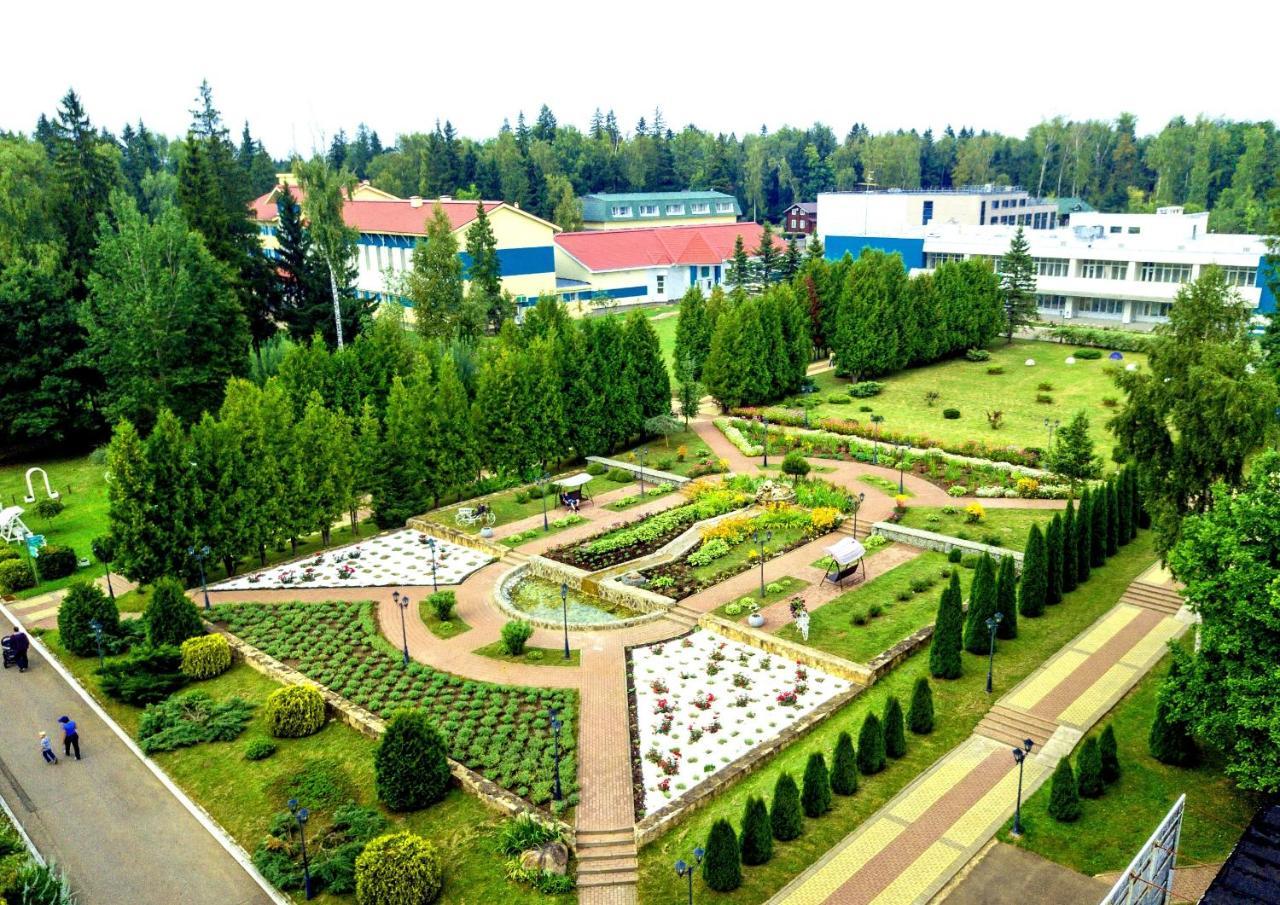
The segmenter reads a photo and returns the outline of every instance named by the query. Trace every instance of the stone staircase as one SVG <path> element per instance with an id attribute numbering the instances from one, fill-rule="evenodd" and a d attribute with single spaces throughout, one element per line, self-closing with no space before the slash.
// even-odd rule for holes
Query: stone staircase
<path id="1" fill-rule="evenodd" d="M 638 860 L 633 827 L 621 827 L 616 829 L 578 830 L 576 834 L 577 884 L 582 893 L 580 902 L 613 900 L 592 893 L 618 887 L 628 887 L 634 902 L 634 888 L 638 881 Z"/>
<path id="2" fill-rule="evenodd" d="M 701 614 L 678 602 L 668 610 L 665 618 L 687 630 L 694 628 L 698 623 Z"/>
<path id="3" fill-rule="evenodd" d="M 997 741 L 1020 747 L 1025 739 L 1030 738 L 1035 744 L 1035 750 L 1041 749 L 1057 729 L 1057 722 L 1037 716 L 1020 709 L 997 703 L 983 718 L 975 729 L 976 733 Z"/>
<path id="4" fill-rule="evenodd" d="M 528 562 L 530 558 L 529 554 L 513 549 L 502 555 L 500 562 L 514 566 L 520 565 Z"/>
<path id="5" fill-rule="evenodd" d="M 836 529 L 837 533 L 852 537 L 854 537 L 859 540 L 865 540 L 871 533 L 873 522 L 859 518 L 855 532 L 853 519 L 847 519 Z"/>
<path id="6" fill-rule="evenodd" d="M 1165 585 L 1157 585 L 1135 580 L 1130 584 L 1121 598 L 1122 602 L 1168 615 L 1174 615 L 1180 610 L 1184 602 L 1182 597 L 1175 588 Z"/>

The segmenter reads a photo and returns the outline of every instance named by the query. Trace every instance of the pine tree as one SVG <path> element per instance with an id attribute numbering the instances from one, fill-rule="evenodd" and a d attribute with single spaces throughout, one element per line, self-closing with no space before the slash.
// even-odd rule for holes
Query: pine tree
<path id="1" fill-rule="evenodd" d="M 379 800 L 391 810 L 401 812 L 419 810 L 443 798 L 449 789 L 451 778 L 444 739 L 424 710 L 402 710 L 392 717 L 374 754 L 375 786 Z"/>
<path id="2" fill-rule="evenodd" d="M 885 738 L 881 723 L 874 713 L 869 713 L 865 716 L 859 735 L 857 758 L 859 771 L 865 775 L 872 775 L 883 770 L 886 764 Z"/>
<path id="3" fill-rule="evenodd" d="M 782 257 L 774 243 L 772 226 L 766 222 L 761 231 L 760 244 L 755 251 L 756 261 L 755 269 L 761 283 L 765 288 L 775 282 L 779 275 L 782 264 Z"/>
<path id="4" fill-rule="evenodd" d="M 737 838 L 729 822 L 722 818 L 715 821 L 710 830 L 703 867 L 703 877 L 708 888 L 718 892 L 728 892 L 740 887 L 742 880 L 741 855 Z"/>
<path id="5" fill-rule="evenodd" d="M 792 236 L 788 241 L 780 269 L 781 277 L 785 280 L 793 280 L 799 271 L 803 260 L 796 237 Z"/>
<path id="6" fill-rule="evenodd" d="M 448 338 L 457 330 L 464 305 L 463 270 L 453 226 L 438 200 L 426 222 L 426 236 L 415 244 L 412 260 L 412 270 L 405 276 L 405 287 L 414 309 L 414 328 L 423 339 Z"/>
<path id="7" fill-rule="evenodd" d="M 977 565 L 970 589 L 969 605 L 964 632 L 964 649 L 974 654 L 987 655 L 990 650 L 990 631 L 986 624 L 987 619 L 994 616 L 996 587 L 993 561 L 989 555 L 983 554 Z"/>
<path id="8" fill-rule="evenodd" d="M 1082 493 L 1075 520 L 1076 550 L 1076 573 L 1077 585 L 1086 583 L 1090 577 L 1091 567 L 1092 533 L 1093 520 L 1092 505 L 1092 496 L 1087 487 Z"/>
<path id="9" fill-rule="evenodd" d="M 737 290 L 745 290 L 752 282 L 752 266 L 746 252 L 742 237 L 740 233 L 735 239 L 734 250 L 730 262 L 725 273 L 725 284 Z"/>
<path id="10" fill-rule="evenodd" d="M 889 757 L 897 759 L 906 755 L 906 742 L 903 711 L 900 703 L 896 696 L 890 695 L 886 701 L 883 716 L 883 722 L 885 746 L 885 752 Z"/>
<path id="11" fill-rule="evenodd" d="M 961 651 L 963 643 L 964 617 L 962 605 L 962 594 L 957 573 L 953 570 L 950 583 L 941 593 L 930 650 L 930 674 L 936 678 L 952 679 L 959 678 L 962 673 L 962 662 Z"/>
<path id="12" fill-rule="evenodd" d="M 181 583 L 173 577 L 163 577 L 154 582 L 149 600 L 141 618 L 148 644 L 152 646 L 177 645 L 189 638 L 204 634 L 205 630 L 200 614 L 195 605 L 185 594 Z"/>
<path id="13" fill-rule="evenodd" d="M 1064 595 L 1075 590 L 1078 584 L 1078 541 L 1076 523 L 1076 511 L 1074 501 L 1068 500 L 1063 516 L 1061 539 L 1062 544 L 1060 557 L 1061 561 L 1062 583 L 1062 590 Z"/>
<path id="14" fill-rule="evenodd" d="M 1100 769 L 1102 781 L 1107 784 L 1114 783 L 1120 776 L 1120 766 L 1118 756 L 1118 748 L 1113 725 L 1109 723 L 1104 728 L 1100 736 L 1098 744 L 1100 763 Z"/>
<path id="15" fill-rule="evenodd" d="M 1002 556 L 997 572 L 996 587 L 996 609 L 1003 617 L 997 628 L 997 638 L 1008 640 L 1015 639 L 1018 634 L 1018 580 L 1012 556 Z"/>
<path id="16" fill-rule="evenodd" d="M 1108 558 L 1117 554 L 1120 543 L 1119 538 L 1119 500 L 1115 480 L 1106 483 L 1106 536 L 1105 553 Z"/>
<path id="17" fill-rule="evenodd" d="M 1085 412 L 1081 409 L 1068 423 L 1056 432 L 1054 445 L 1047 455 L 1045 464 L 1048 469 L 1074 483 L 1097 478 L 1101 473 L 1102 466 L 1101 461 L 1094 451 L 1094 445 L 1089 433 L 1089 421 Z"/>
<path id="18" fill-rule="evenodd" d="M 779 841 L 789 841 L 798 838 L 803 832 L 803 816 L 800 800 L 800 792 L 789 772 L 782 772 L 775 783 L 772 805 L 770 809 L 770 819 L 773 837 Z"/>
<path id="19" fill-rule="evenodd" d="M 1053 774 L 1048 814 L 1059 822 L 1073 822 L 1081 817 L 1081 807 L 1079 799 L 1076 780 L 1068 758 L 1064 756 L 1058 763 Z"/>
<path id="20" fill-rule="evenodd" d="M 1097 737 L 1091 736 L 1086 738 L 1077 756 L 1076 762 L 1077 778 L 1077 787 L 1079 795 L 1086 798 L 1096 798 L 1102 796 L 1104 789 L 1102 774 L 1102 765 Z"/>
<path id="21" fill-rule="evenodd" d="M 1105 564 L 1107 543 L 1108 503 L 1105 485 L 1100 485 L 1091 492 L 1090 499 L 1091 528 L 1090 539 L 1090 564 L 1092 568 L 1098 568 Z"/>
<path id="22" fill-rule="evenodd" d="M 1056 512 L 1049 524 L 1045 537 L 1046 559 L 1047 565 L 1046 604 L 1053 605 L 1061 602 L 1063 593 L 1063 546 L 1062 533 L 1063 527 L 1061 514 Z"/>
<path id="23" fill-rule="evenodd" d="M 831 787 L 836 794 L 847 796 L 855 794 L 859 786 L 856 754 L 852 740 L 848 733 L 842 731 L 838 736 L 834 751 L 831 772 Z"/>
<path id="24" fill-rule="evenodd" d="M 807 761 L 802 784 L 802 805 L 805 815 L 811 818 L 818 818 L 830 810 L 832 790 L 829 774 L 822 754 L 818 752 L 811 752 Z"/>
<path id="25" fill-rule="evenodd" d="M 922 676 L 917 679 L 913 691 L 912 699 L 907 716 L 907 726 L 913 733 L 922 735 L 932 733 L 934 726 L 934 709 L 931 689 L 927 678 Z"/>
<path id="26" fill-rule="evenodd" d="M 1024 555 L 1019 604 L 1022 615 L 1033 618 L 1043 615 L 1047 596 L 1047 578 L 1048 564 L 1044 538 L 1037 524 L 1033 524 L 1030 529 Z"/>
<path id="27" fill-rule="evenodd" d="M 1021 226 L 1015 232 L 1008 250 L 1001 258 L 1000 274 L 1006 315 L 1005 320 L 1005 330 L 1007 342 L 1012 342 L 1014 332 L 1019 328 L 1039 321 L 1036 298 L 1036 266 Z"/>
<path id="28" fill-rule="evenodd" d="M 281 301 L 281 316 L 294 342 L 309 343 L 317 332 L 323 333 L 326 326 L 331 328 L 332 313 L 327 270 L 314 250 L 309 234 L 304 226 L 301 209 L 290 186 L 282 186 L 276 200 L 278 219 L 276 234 L 278 245 L 274 258 L 280 283 Z"/>
<path id="29" fill-rule="evenodd" d="M 496 239 L 482 202 L 477 202 L 475 219 L 467 229 L 465 247 L 469 261 L 466 278 L 471 285 L 471 292 L 475 293 L 477 306 L 482 306 L 491 331 L 496 333 L 507 316 L 502 294 L 501 269 L 496 247 Z"/>
<path id="30" fill-rule="evenodd" d="M 749 796 L 745 807 L 740 837 L 742 863 L 751 866 L 765 864 L 773 857 L 773 839 L 769 813 L 764 800 L 758 796 Z"/>

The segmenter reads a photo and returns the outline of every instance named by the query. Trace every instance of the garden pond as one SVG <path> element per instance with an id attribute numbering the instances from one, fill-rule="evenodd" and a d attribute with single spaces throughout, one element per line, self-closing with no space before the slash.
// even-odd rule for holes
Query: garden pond
<path id="1" fill-rule="evenodd" d="M 547 579 L 526 575 L 501 589 L 505 600 L 513 608 L 536 620 L 561 622 L 562 616 L 561 584 Z M 637 618 L 645 614 L 639 611 L 569 587 L 566 602 L 568 624 L 577 628 Z"/>

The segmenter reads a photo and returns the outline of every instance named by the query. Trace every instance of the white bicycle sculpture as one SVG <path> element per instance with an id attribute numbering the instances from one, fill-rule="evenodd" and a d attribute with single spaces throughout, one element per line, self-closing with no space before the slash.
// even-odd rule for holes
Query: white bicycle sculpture
<path id="1" fill-rule="evenodd" d="M 496 516 L 488 506 L 482 505 L 478 507 L 463 507 L 458 510 L 455 516 L 455 521 L 459 526 L 468 527 L 479 525 L 486 527 L 492 527 L 496 521 Z"/>

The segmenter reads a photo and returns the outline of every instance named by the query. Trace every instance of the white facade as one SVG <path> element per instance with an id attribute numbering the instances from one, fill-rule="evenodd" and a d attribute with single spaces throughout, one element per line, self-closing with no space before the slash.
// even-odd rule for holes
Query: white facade
<path id="1" fill-rule="evenodd" d="M 1014 187 L 990 185 L 946 190 L 892 190 L 869 192 L 822 193 L 818 197 L 820 230 L 840 235 L 896 236 L 923 226 L 962 225 L 1022 225 L 1028 229 L 1050 229 L 1056 225 L 1056 204 L 1032 197 L 1027 191 Z"/>

